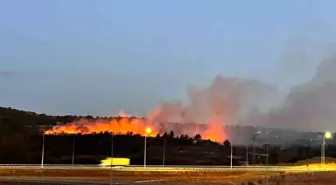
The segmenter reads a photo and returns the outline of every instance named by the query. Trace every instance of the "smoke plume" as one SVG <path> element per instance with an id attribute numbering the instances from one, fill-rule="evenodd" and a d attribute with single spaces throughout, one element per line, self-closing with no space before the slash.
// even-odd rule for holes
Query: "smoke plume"
<path id="1" fill-rule="evenodd" d="M 302 131 L 315 131 L 336 130 L 336 116 L 335 112 L 336 108 L 336 72 L 335 74 L 336 66 L 336 58 L 329 58 L 323 60 L 316 69 L 316 75 L 309 81 L 292 88 L 284 102 L 278 107 L 271 110 L 268 116 L 265 120 L 269 125 L 278 127 L 296 129 Z"/>
<path id="2" fill-rule="evenodd" d="M 292 48 L 293 52 L 283 58 L 285 67 L 281 69 L 283 78 L 270 82 L 266 79 L 250 79 L 246 78 L 217 76 L 209 86 L 203 87 L 189 86 L 187 89 L 189 100 L 188 104 L 183 104 L 179 102 L 166 102 L 157 107 L 153 112 L 146 116 L 146 122 L 153 123 L 168 123 L 166 124 L 161 124 L 160 129 L 165 131 L 178 130 L 174 125 L 169 123 L 179 123 L 179 133 L 191 135 L 197 133 L 201 134 L 203 138 L 221 142 L 228 138 L 228 134 L 230 139 L 240 137 L 251 137 L 243 133 L 236 133 L 237 137 L 233 135 L 233 131 L 226 131 L 224 125 L 247 125 L 299 130 L 300 131 L 322 131 L 327 130 L 336 131 L 336 90 L 336 59 L 333 55 L 321 58 L 324 55 L 313 53 L 312 51 L 322 51 L 322 49 L 313 48 L 313 50 L 307 50 L 306 44 L 298 46 L 305 49 Z M 142 127 L 133 128 L 131 126 L 140 124 L 123 124 L 125 128 L 117 128 L 120 130 L 136 130 L 136 133 L 142 133 L 147 124 L 141 122 Z M 280 88 L 282 79 L 288 82 L 292 82 L 291 87 L 284 91 Z M 188 123 L 196 123 L 204 126 L 192 128 L 186 125 Z M 119 122 L 117 123 L 104 123 L 103 126 L 110 125 L 121 125 Z M 315 74 L 309 80 L 309 74 L 315 70 Z M 303 74 L 303 78 L 299 80 L 299 76 Z"/>
<path id="3" fill-rule="evenodd" d="M 192 122 L 204 124 L 209 124 L 208 130 L 199 131 L 207 137 L 207 135 L 219 135 L 220 129 L 223 125 L 244 125 L 261 126 L 274 128 L 291 129 L 302 131 L 315 131 L 336 130 L 336 91 L 336 57 L 332 55 L 327 57 L 324 53 L 311 52 L 305 45 L 306 49 L 299 49 L 295 48 L 291 55 L 287 55 L 286 67 L 291 73 L 287 75 L 284 71 L 283 75 L 293 79 L 294 84 L 286 91 L 281 91 L 277 88 L 281 83 L 276 81 L 273 83 L 267 83 L 262 80 L 252 79 L 247 79 L 236 77 L 229 77 L 217 76 L 210 86 L 201 88 L 192 86 L 188 87 L 189 103 L 185 106 L 180 103 L 165 103 L 157 109 L 151 119 L 155 121 L 168 122 L 173 118 L 182 122 Z M 316 73 L 308 77 L 314 67 Z M 301 75 L 305 76 L 301 80 L 295 79 Z M 292 65 L 287 62 L 290 57 L 292 61 Z M 319 52 L 323 49 L 313 48 Z M 228 133 L 222 132 L 224 136 Z"/>
<path id="4" fill-rule="evenodd" d="M 227 134 L 224 129 L 223 125 L 232 125 L 248 123 L 248 118 L 253 111 L 263 112 L 269 109 L 268 107 L 272 106 L 272 99 L 277 92 L 276 87 L 273 85 L 261 82 L 256 80 L 233 77 L 227 77 L 217 76 L 209 87 L 201 88 L 194 87 L 192 86 L 188 88 L 189 104 L 184 106 L 180 103 L 163 103 L 153 114 L 148 117 L 151 121 L 158 122 L 170 122 L 175 121 L 181 123 L 193 123 L 204 124 L 208 125 L 203 130 L 194 131 L 201 134 L 203 138 L 218 141 L 224 141 Z M 186 128 L 182 133 L 190 133 L 189 128 Z"/>

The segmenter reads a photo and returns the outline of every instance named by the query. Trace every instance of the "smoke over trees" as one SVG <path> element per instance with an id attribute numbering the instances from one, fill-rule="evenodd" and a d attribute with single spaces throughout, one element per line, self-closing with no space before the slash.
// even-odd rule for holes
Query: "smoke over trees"
<path id="1" fill-rule="evenodd" d="M 234 125 L 238 124 L 289 129 L 295 129 L 299 131 L 313 131 L 336 130 L 336 116 L 335 112 L 336 108 L 336 59 L 333 55 L 325 57 L 311 57 L 306 53 L 296 53 L 300 57 L 296 57 L 293 65 L 297 69 L 291 69 L 289 63 L 287 66 L 291 72 L 296 71 L 298 77 L 301 71 L 305 71 L 305 68 L 312 68 L 312 64 L 317 64 L 315 70 L 315 75 L 310 79 L 292 86 L 286 93 L 278 89 L 278 83 L 266 83 L 265 80 L 250 79 L 235 77 L 231 77 L 217 76 L 210 86 L 201 88 L 190 86 L 187 90 L 189 97 L 189 102 L 186 106 L 179 103 L 165 103 L 156 110 L 152 119 L 158 121 L 167 121 L 178 120 L 182 122 L 194 122 L 206 124 L 225 125 Z M 305 66 L 306 59 L 309 65 Z M 301 63 L 301 67 L 296 65 Z"/>

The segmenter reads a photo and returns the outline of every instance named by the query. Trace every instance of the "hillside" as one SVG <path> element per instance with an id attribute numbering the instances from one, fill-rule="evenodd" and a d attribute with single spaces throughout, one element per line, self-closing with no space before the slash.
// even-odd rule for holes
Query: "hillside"
<path id="1" fill-rule="evenodd" d="M 0 163 L 40 163 L 43 137 L 41 131 L 61 123 L 67 123 L 84 118 L 91 120 L 98 119 L 91 116 L 82 117 L 76 116 L 51 116 L 7 108 L 0 108 L 0 149 Z M 163 151 L 165 151 L 166 164 L 177 164 L 181 165 L 186 164 L 190 165 L 195 164 L 222 165 L 224 164 L 229 165 L 230 146 L 230 142 L 221 143 L 217 143 L 206 140 L 201 140 L 201 136 L 186 135 L 186 134 L 181 135 L 179 127 L 187 125 L 174 123 L 164 125 L 176 129 L 176 133 L 166 131 L 167 134 L 159 135 L 147 138 L 147 160 L 148 164 L 154 164 L 158 165 L 162 164 L 163 156 Z M 85 135 L 77 134 L 66 135 L 64 134 L 45 136 L 45 163 L 71 163 L 72 159 L 72 152 L 74 147 L 75 163 L 96 164 L 102 159 L 111 155 L 111 135 L 108 133 L 97 133 Z M 283 140 L 279 140 L 279 136 L 284 132 L 284 136 L 293 135 L 294 132 L 277 131 L 270 135 L 276 139 L 269 148 L 269 160 L 270 164 L 284 163 L 293 163 L 302 160 L 320 156 L 320 148 L 309 145 L 291 145 L 285 146 Z M 113 146 L 114 156 L 123 157 L 130 157 L 132 164 L 143 164 L 144 140 L 144 136 L 128 133 L 123 135 L 113 135 Z M 251 133 L 255 133 L 256 128 L 252 127 L 236 126 L 230 128 L 231 136 L 239 136 L 239 138 L 249 140 Z M 238 145 L 236 142 L 233 147 L 234 163 L 240 164 L 246 161 L 246 145 Z M 266 151 L 265 145 L 260 144 L 256 146 L 256 163 L 261 164 L 266 162 L 264 155 Z M 326 156 L 336 157 L 336 147 L 330 144 L 334 142 L 330 139 Z M 252 158 L 252 146 L 249 145 L 249 161 L 251 164 Z M 98 118 L 106 120 L 122 119 L 119 117 L 110 117 L 108 118 Z M 257 141 L 266 142 L 260 135 Z M 196 124 L 189 124 L 191 129 Z M 121 118 L 131 120 L 136 118 Z"/>

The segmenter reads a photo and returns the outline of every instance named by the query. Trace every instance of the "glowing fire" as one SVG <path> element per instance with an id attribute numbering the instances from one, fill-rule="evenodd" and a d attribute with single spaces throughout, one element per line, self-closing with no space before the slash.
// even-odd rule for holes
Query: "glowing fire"
<path id="1" fill-rule="evenodd" d="M 121 119 L 105 120 L 87 120 L 83 119 L 69 124 L 61 125 L 56 126 L 49 130 L 45 131 L 44 135 L 45 134 L 85 134 L 102 133 L 107 132 L 115 134 L 130 134 L 128 133 L 144 135 L 154 137 L 159 133 L 157 124 L 149 123 L 144 119 L 132 118 L 127 118 L 127 114 L 123 113 Z"/>
<path id="2" fill-rule="evenodd" d="M 208 139 L 212 141 L 219 142 L 224 142 L 225 139 L 227 139 L 225 135 L 223 124 L 221 124 L 221 119 L 215 117 L 210 121 L 209 126 L 202 135 L 202 136 L 204 139 Z"/>
<path id="3" fill-rule="evenodd" d="M 160 126 L 156 123 L 154 123 L 145 119 L 133 118 L 129 118 L 125 112 L 121 111 L 118 119 L 108 120 L 99 119 L 97 120 L 90 120 L 84 119 L 63 125 L 58 125 L 49 130 L 48 130 L 43 133 L 49 135 L 56 134 L 84 134 L 82 135 L 97 133 L 103 133 L 107 132 L 115 134 L 124 135 L 132 133 L 133 134 L 138 134 L 143 136 L 154 137 L 158 134 L 162 134 L 164 133 L 159 131 Z M 219 142 L 224 142 L 226 138 L 223 126 L 220 118 L 213 117 L 205 131 L 201 132 L 197 129 L 197 133 L 199 133 L 203 139 L 208 139 L 212 141 Z M 189 130 L 185 130 L 184 134 L 186 133 L 190 133 L 190 127 Z M 168 132 L 170 130 L 164 130 Z"/>

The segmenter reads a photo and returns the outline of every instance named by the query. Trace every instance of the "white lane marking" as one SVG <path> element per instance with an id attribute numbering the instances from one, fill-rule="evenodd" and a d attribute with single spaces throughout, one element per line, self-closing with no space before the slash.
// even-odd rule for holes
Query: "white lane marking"
<path id="1" fill-rule="evenodd" d="M 146 180 L 134 181 L 134 183 L 143 183 L 156 182 L 161 182 L 170 180 L 168 179 L 155 179 L 153 180 Z"/>

